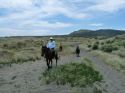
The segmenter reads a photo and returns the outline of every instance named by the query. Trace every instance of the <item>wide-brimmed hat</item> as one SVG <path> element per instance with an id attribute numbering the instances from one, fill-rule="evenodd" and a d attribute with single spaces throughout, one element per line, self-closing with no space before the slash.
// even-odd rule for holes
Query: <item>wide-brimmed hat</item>
<path id="1" fill-rule="evenodd" d="M 54 37 L 50 37 L 51 41 L 53 38 Z"/>

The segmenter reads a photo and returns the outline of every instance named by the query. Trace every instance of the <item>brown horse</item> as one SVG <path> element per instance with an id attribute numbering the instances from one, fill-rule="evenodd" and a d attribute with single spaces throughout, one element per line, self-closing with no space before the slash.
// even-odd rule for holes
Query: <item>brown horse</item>
<path id="1" fill-rule="evenodd" d="M 42 46 L 41 51 L 41 56 L 45 57 L 48 69 L 52 68 L 53 59 L 57 60 L 56 61 L 56 67 L 57 65 L 58 55 L 57 51 L 52 51 L 48 48 L 46 46 Z"/>

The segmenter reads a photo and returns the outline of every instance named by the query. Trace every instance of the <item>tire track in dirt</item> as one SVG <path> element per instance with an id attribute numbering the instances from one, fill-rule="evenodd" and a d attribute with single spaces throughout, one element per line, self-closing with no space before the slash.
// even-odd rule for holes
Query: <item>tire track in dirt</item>
<path id="1" fill-rule="evenodd" d="M 95 64 L 97 70 L 103 75 L 105 83 L 102 84 L 102 85 L 104 92 L 111 93 L 125 93 L 125 75 L 122 73 L 116 70 L 110 66 L 109 66 L 100 60 L 96 57 L 95 58 L 92 54 L 91 56 L 88 52 L 83 51 L 82 54 L 84 55 L 88 55 L 86 57 L 92 61 L 93 63 L 94 64 Z"/>

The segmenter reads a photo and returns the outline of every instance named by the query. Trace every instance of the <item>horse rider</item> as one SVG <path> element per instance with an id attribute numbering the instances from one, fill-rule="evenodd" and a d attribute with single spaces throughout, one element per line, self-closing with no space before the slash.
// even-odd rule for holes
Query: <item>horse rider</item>
<path id="1" fill-rule="evenodd" d="M 47 48 L 49 48 L 53 55 L 54 58 L 55 54 L 56 42 L 55 42 L 53 37 L 50 37 L 50 39 L 47 44 Z"/>

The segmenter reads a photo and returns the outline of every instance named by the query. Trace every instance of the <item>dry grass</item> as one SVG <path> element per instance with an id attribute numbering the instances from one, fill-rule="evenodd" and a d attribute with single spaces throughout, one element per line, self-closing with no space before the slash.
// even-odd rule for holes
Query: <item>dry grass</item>
<path id="1" fill-rule="evenodd" d="M 14 38 L 11 37 L 7 38 L 0 38 L 0 64 L 16 63 L 20 63 L 30 61 L 40 60 L 41 58 L 41 45 L 44 43 L 42 42 L 46 43 L 49 39 L 49 37 L 18 37 Z M 66 55 L 73 54 L 75 51 L 76 46 L 84 43 L 88 43 L 89 41 L 89 39 L 78 37 L 55 37 L 55 39 L 57 43 L 57 50 L 59 50 L 59 46 L 61 42 L 63 49 L 63 51 L 58 54 L 62 55 Z"/>
<path id="2" fill-rule="evenodd" d="M 89 49 L 91 50 L 91 54 L 96 56 L 106 63 L 107 64 L 124 73 L 125 73 L 125 40 L 123 39 L 113 37 L 113 38 L 104 39 L 100 40 L 98 39 L 94 39 L 92 43 L 91 41 L 89 44 L 90 45 Z M 95 50 L 92 49 L 94 43 L 99 47 Z"/>
<path id="3" fill-rule="evenodd" d="M 111 54 L 105 52 L 99 51 L 92 51 L 92 53 L 91 51 L 92 55 L 94 55 L 101 59 L 103 61 L 107 64 L 122 72 L 125 73 L 125 58 L 121 58 L 120 56 L 113 54 L 109 53 Z"/>
<path id="4" fill-rule="evenodd" d="M 40 60 L 41 58 L 41 51 L 40 47 L 43 42 L 42 43 L 42 39 L 37 38 L 33 39 L 35 38 L 5 38 L 3 39 L 4 38 L 0 39 L 0 64 L 6 64 L 10 63 L 8 64 L 15 63 L 21 63 L 25 62 L 30 61 Z"/>

